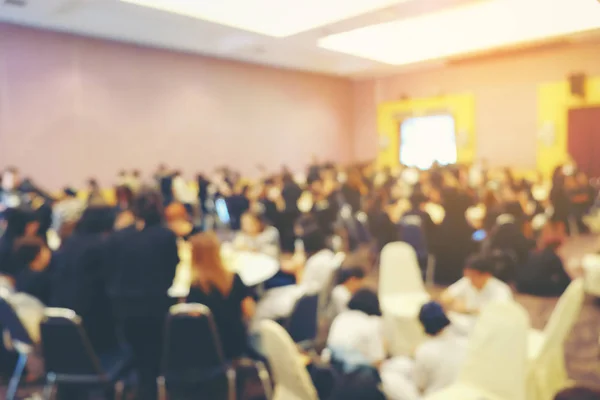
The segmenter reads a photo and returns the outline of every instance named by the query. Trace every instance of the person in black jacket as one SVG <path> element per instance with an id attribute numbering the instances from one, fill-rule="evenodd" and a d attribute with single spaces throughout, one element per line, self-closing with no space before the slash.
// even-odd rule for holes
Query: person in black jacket
<path id="1" fill-rule="evenodd" d="M 133 353 L 134 364 L 139 374 L 139 398 L 145 400 L 156 400 L 156 379 L 159 373 L 165 317 L 172 302 L 167 293 L 172 284 L 179 261 L 176 234 L 162 224 L 163 214 L 163 202 L 159 193 L 143 189 L 134 199 L 132 209 L 136 219 L 133 225 L 115 233 L 109 240 L 106 250 L 106 265 L 109 275 L 109 296 L 118 322 Z"/>
<path id="2" fill-rule="evenodd" d="M 116 350 L 118 345 L 114 320 L 106 286 L 105 256 L 104 252 L 108 235 L 112 230 L 114 219 L 113 210 L 109 207 L 91 207 L 85 210 L 77 224 L 73 233 L 63 244 L 61 248 L 55 255 L 52 290 L 50 304 L 54 307 L 68 308 L 74 310 L 82 319 L 83 326 L 95 351 L 99 354 L 103 354 Z"/>
<path id="3" fill-rule="evenodd" d="M 14 263 L 12 259 L 15 241 L 19 238 L 25 236 L 31 237 L 36 236 L 39 228 L 39 223 L 34 212 L 28 210 L 23 208 L 8 209 L 5 213 L 5 218 L 7 223 L 6 230 L 0 240 L 0 274 L 9 276 L 14 278 L 18 272 L 19 266 Z"/>

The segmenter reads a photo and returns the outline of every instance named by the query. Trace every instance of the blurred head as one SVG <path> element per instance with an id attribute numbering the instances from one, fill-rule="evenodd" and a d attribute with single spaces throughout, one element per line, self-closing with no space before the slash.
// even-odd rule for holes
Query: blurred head
<path id="1" fill-rule="evenodd" d="M 5 234 L 10 237 L 14 237 L 15 238 L 23 236 L 31 237 L 37 235 L 40 225 L 35 213 L 35 212 L 19 208 L 14 208 L 6 210 L 5 217 L 7 225 Z"/>
<path id="2" fill-rule="evenodd" d="M 189 219 L 189 215 L 184 205 L 180 203 L 171 203 L 165 210 L 165 218 L 168 225 L 171 230 L 179 237 L 184 237 L 188 235 L 193 230 L 193 226 Z"/>
<path id="3" fill-rule="evenodd" d="M 348 304 L 348 309 L 362 312 L 370 316 L 380 316 L 382 315 L 378 298 L 377 294 L 372 290 L 364 288 L 357 291 L 352 297 Z"/>
<path id="4" fill-rule="evenodd" d="M 67 187 L 63 189 L 63 194 L 65 198 L 75 198 L 77 197 L 77 193 L 75 189 L 68 187 Z"/>
<path id="5" fill-rule="evenodd" d="M 423 305 L 420 311 L 419 315 L 419 319 L 425 331 L 429 335 L 434 336 L 438 334 L 445 328 L 450 325 L 450 321 L 446 315 L 442 307 L 439 303 L 435 302 L 430 302 Z"/>
<path id="6" fill-rule="evenodd" d="M 241 220 L 241 230 L 245 233 L 249 235 L 254 236 L 259 234 L 265 230 L 265 226 L 261 218 L 257 213 L 253 212 L 247 212 L 242 215 Z"/>
<path id="7" fill-rule="evenodd" d="M 427 198 L 425 196 L 420 190 L 416 190 L 410 197 L 410 201 L 412 209 L 418 209 L 424 204 L 427 202 Z"/>
<path id="8" fill-rule="evenodd" d="M 126 207 L 130 207 L 132 200 L 134 196 L 133 192 L 129 186 L 123 185 L 119 185 L 115 190 L 115 194 L 117 201 L 118 204 Z"/>
<path id="9" fill-rule="evenodd" d="M 90 206 L 84 210 L 79 220 L 76 225 L 75 229 L 77 233 L 90 234 L 94 234 L 107 233 L 112 231 L 115 220 L 115 217 L 111 207 L 103 206 Z"/>
<path id="10" fill-rule="evenodd" d="M 480 255 L 475 255 L 468 258 L 463 272 L 465 277 L 467 278 L 476 289 L 480 290 L 484 288 L 488 281 L 493 276 L 491 272 L 492 260 L 484 256 Z"/>
<path id="11" fill-rule="evenodd" d="M 344 285 L 351 293 L 355 293 L 364 286 L 365 274 L 363 268 L 359 267 L 353 267 L 349 268 L 344 268 L 339 270 L 339 275 L 338 284 Z"/>
<path id="12" fill-rule="evenodd" d="M 35 271 L 42 271 L 49 265 L 52 254 L 50 250 L 40 238 L 36 237 L 24 237 L 19 239 L 15 242 L 13 255 L 15 262 L 19 265 L 26 265 Z"/>
<path id="13" fill-rule="evenodd" d="M 18 169 L 14 167 L 8 167 L 3 172 L 1 181 L 2 183 L 2 189 L 9 191 L 14 189 L 19 186 L 20 182 L 20 175 Z"/>
<path id="14" fill-rule="evenodd" d="M 136 219 L 143 221 L 148 226 L 160 224 L 163 218 L 163 202 L 162 197 L 159 192 L 151 189 L 144 188 L 135 196 L 131 208 Z"/>
<path id="15" fill-rule="evenodd" d="M 88 188 L 91 190 L 95 190 L 99 189 L 99 187 L 98 183 L 96 179 L 90 178 L 92 179 L 89 179 L 87 183 L 88 183 Z"/>

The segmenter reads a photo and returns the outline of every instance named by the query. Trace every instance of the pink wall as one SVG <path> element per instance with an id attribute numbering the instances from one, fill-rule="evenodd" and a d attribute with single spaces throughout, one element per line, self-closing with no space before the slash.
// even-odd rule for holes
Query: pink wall
<path id="1" fill-rule="evenodd" d="M 368 160 L 374 158 L 377 152 L 376 104 L 385 101 L 398 100 L 404 95 L 414 98 L 466 92 L 473 93 L 475 97 L 476 116 L 477 152 L 479 157 L 486 158 L 494 165 L 510 165 L 529 168 L 535 166 L 537 125 L 537 88 L 540 83 L 564 80 L 571 72 L 582 72 L 592 75 L 600 75 L 600 43 L 582 44 L 528 52 L 511 56 L 482 59 L 417 73 L 402 74 L 393 77 L 355 82 L 354 87 L 355 112 L 354 117 L 354 155 L 359 160 Z"/>
<path id="2" fill-rule="evenodd" d="M 352 85 L 350 81 L 311 74 L 266 68 L 243 64 L 27 29 L 0 24 L 0 166 L 15 165 L 50 189 L 68 184 L 79 185 L 88 177 L 97 176 L 104 185 L 111 184 L 118 169 L 138 167 L 148 174 L 160 161 L 181 169 L 189 176 L 199 171 L 210 172 L 216 166 L 225 164 L 250 172 L 259 161 L 274 171 L 284 163 L 293 168 L 304 167 L 313 153 L 325 159 L 347 162 L 352 158 Z"/>

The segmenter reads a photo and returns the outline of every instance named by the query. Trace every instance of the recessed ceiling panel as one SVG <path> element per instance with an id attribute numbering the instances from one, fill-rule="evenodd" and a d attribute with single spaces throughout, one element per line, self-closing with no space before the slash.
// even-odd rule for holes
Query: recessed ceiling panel
<path id="1" fill-rule="evenodd" d="M 596 0 L 488 0 L 408 19 L 374 25 L 326 37 L 319 40 L 319 47 L 393 65 L 403 65 L 453 56 L 569 35 L 594 29 L 600 28 L 600 3 Z"/>
<path id="2" fill-rule="evenodd" d="M 327 25 L 386 7 L 401 3 L 408 0 L 120 0 L 124 2 L 182 15 L 274 37 L 285 37 Z"/>

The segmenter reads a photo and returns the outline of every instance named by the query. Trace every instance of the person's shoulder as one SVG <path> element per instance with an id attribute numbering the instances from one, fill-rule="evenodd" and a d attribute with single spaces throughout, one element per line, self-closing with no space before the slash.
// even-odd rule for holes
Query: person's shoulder
<path id="1" fill-rule="evenodd" d="M 506 283 L 495 277 L 491 278 L 492 287 L 497 291 L 501 291 L 505 293 L 508 293 L 512 295 L 512 291 L 509 285 Z"/>

